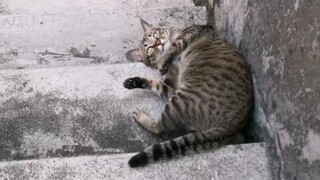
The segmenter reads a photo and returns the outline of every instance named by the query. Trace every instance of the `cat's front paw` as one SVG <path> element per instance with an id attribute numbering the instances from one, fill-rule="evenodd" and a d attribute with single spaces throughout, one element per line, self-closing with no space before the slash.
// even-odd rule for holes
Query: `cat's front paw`
<path id="1" fill-rule="evenodd" d="M 168 67 L 169 67 L 168 63 L 162 63 L 164 64 L 160 64 L 158 67 L 158 69 L 161 75 L 165 75 L 168 71 Z"/>
<path id="2" fill-rule="evenodd" d="M 134 78 L 129 78 L 124 81 L 123 86 L 128 89 L 140 88 L 144 88 L 143 89 L 148 87 L 149 86 L 148 81 L 142 78 L 138 77 L 132 77 Z"/>

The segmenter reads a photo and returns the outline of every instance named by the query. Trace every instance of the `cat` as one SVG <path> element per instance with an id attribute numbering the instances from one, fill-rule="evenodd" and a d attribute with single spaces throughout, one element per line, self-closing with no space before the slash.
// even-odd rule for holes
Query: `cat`
<path id="1" fill-rule="evenodd" d="M 246 124 L 253 102 L 253 95 L 251 75 L 247 65 L 245 59 L 237 49 L 227 42 L 220 39 L 215 31 L 214 27 L 207 25 L 195 25 L 185 28 L 176 30 L 162 27 L 155 27 L 141 19 L 141 24 L 144 31 L 144 35 L 139 48 L 130 50 L 126 54 L 128 60 L 142 62 L 147 66 L 158 70 L 164 77 L 164 81 L 159 81 L 142 77 L 132 77 L 125 80 L 123 84 L 125 88 L 130 89 L 139 88 L 152 90 L 160 96 L 164 98 L 168 99 L 161 116 L 159 120 L 149 116 L 147 113 L 139 109 L 132 113 L 135 121 L 147 130 L 156 135 L 164 137 L 170 140 L 148 147 L 141 152 L 131 158 L 128 163 L 130 167 L 138 167 L 143 166 L 161 159 L 169 159 L 178 155 L 184 155 L 191 150 L 198 152 L 199 149 L 214 148 L 221 146 L 222 141 L 233 136 L 241 130 Z"/>

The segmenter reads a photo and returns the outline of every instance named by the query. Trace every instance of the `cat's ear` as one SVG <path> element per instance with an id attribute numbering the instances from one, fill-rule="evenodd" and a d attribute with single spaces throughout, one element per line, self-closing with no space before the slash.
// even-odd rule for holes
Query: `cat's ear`
<path id="1" fill-rule="evenodd" d="M 150 32 L 152 28 L 152 25 L 151 25 L 142 19 L 140 19 L 141 24 L 145 32 Z"/>
<path id="2" fill-rule="evenodd" d="M 133 50 L 129 50 L 126 54 L 126 56 L 127 60 L 137 62 L 143 62 L 143 57 L 141 53 L 140 49 L 131 49 Z"/>

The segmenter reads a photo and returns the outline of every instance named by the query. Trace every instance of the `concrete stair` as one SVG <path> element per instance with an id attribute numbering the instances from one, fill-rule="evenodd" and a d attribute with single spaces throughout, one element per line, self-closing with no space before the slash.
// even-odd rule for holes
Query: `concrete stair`
<path id="1" fill-rule="evenodd" d="M 97 156 L 87 156 L 67 158 L 55 158 L 39 160 L 15 161 L 0 163 L 0 176 L 4 179 L 74 179 L 82 180 L 93 179 L 106 179 L 110 180 L 115 179 L 146 180 L 161 180 L 168 179 L 187 180 L 192 179 L 196 180 L 205 179 L 211 179 L 218 180 L 222 179 L 231 180 L 272 180 L 269 172 L 264 143 L 256 143 L 254 144 L 247 144 L 224 147 L 215 151 L 210 151 L 199 154 L 192 155 L 166 162 L 161 162 L 137 169 L 128 168 L 127 161 L 133 154 L 129 154 Z"/>
<path id="2" fill-rule="evenodd" d="M 165 101 L 149 92 L 139 90 L 131 91 L 123 88 L 122 84 L 127 77 L 140 76 L 159 78 L 158 73 L 145 67 L 142 63 L 132 63 L 130 64 L 120 64 L 97 66 L 81 66 L 41 69 L 7 70 L 0 71 L 0 83 L 6 85 L 0 87 L 1 98 L 0 103 L 1 131 L 0 141 L 4 147 L 0 148 L 0 159 L 38 158 L 62 156 L 69 156 L 77 151 L 81 154 L 90 154 L 114 152 L 134 152 L 153 142 L 150 134 L 140 128 L 132 119 L 131 112 L 137 108 L 146 110 L 156 117 L 160 117 L 160 113 Z"/>
<path id="3" fill-rule="evenodd" d="M 122 63 L 126 62 L 124 55 L 128 48 L 136 47 L 141 37 L 141 27 L 139 22 L 139 18 L 145 19 L 156 25 L 174 25 L 183 27 L 195 23 L 205 24 L 205 8 L 199 7 L 173 8 L 163 9 L 131 9 L 128 11 L 124 11 L 97 13 L 93 13 L 45 15 L 14 15 L 0 16 L 0 22 L 1 26 L 0 31 L 1 36 L 0 45 L 0 69 L 7 69 L 11 68 L 15 69 L 36 68 L 99 64 L 107 64 Z M 152 17 L 162 17 L 160 18 L 150 18 Z M 181 18 L 186 19 L 181 22 Z"/>
<path id="4" fill-rule="evenodd" d="M 122 83 L 126 78 L 134 76 L 143 76 L 156 79 L 160 78 L 158 72 L 148 68 L 142 64 L 127 62 L 124 53 L 138 45 L 142 32 L 138 18 L 142 18 L 156 25 L 181 27 L 193 24 L 206 24 L 206 8 L 194 6 L 190 0 L 164 1 L 151 0 L 113 1 L 96 0 L 90 1 L 84 0 L 38 1 L 28 0 L 22 2 L 15 0 L 0 3 L 0 161 L 0 179 L 127 179 L 175 179 L 270 179 L 264 144 L 258 143 L 230 146 L 217 150 L 178 159 L 170 162 L 153 164 L 149 167 L 136 170 L 129 169 L 126 163 L 130 154 L 160 140 L 138 126 L 132 119 L 131 114 L 134 109 L 139 108 L 149 112 L 153 117 L 158 117 L 166 101 L 147 91 L 137 90 L 130 91 L 122 87 Z"/>
<path id="5" fill-rule="evenodd" d="M 129 0 L 131 1 L 123 0 L 112 1 L 104 0 L 59 0 L 59 3 L 55 0 L 26 0 L 22 1 L 18 0 L 9 0 L 2 2 L 0 2 L 1 14 L 6 15 L 46 15 L 69 14 L 77 14 L 98 13 L 113 12 L 117 12 L 121 11 L 126 12 L 134 10 L 149 9 L 158 9 L 170 7 L 172 8 L 177 7 L 182 8 L 187 7 L 194 6 L 193 1 L 191 0 L 177 0 L 173 1 L 169 0 L 160 0 L 162 1 L 154 0 Z"/>

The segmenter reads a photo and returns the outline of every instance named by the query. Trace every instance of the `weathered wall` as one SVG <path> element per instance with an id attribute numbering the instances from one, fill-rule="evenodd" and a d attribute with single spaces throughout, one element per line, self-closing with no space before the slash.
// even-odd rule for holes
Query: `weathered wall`
<path id="1" fill-rule="evenodd" d="M 255 87 L 255 120 L 257 125 L 256 129 L 261 133 L 263 139 L 267 142 L 270 160 L 273 170 L 274 179 L 319 179 L 320 175 L 320 91 L 320 46 L 320 0 L 263 0 L 259 1 L 247 0 L 208 0 L 207 5 L 209 9 L 214 10 L 215 16 L 210 16 L 211 24 L 215 23 L 221 36 L 239 48 L 248 60 L 253 75 Z"/>

